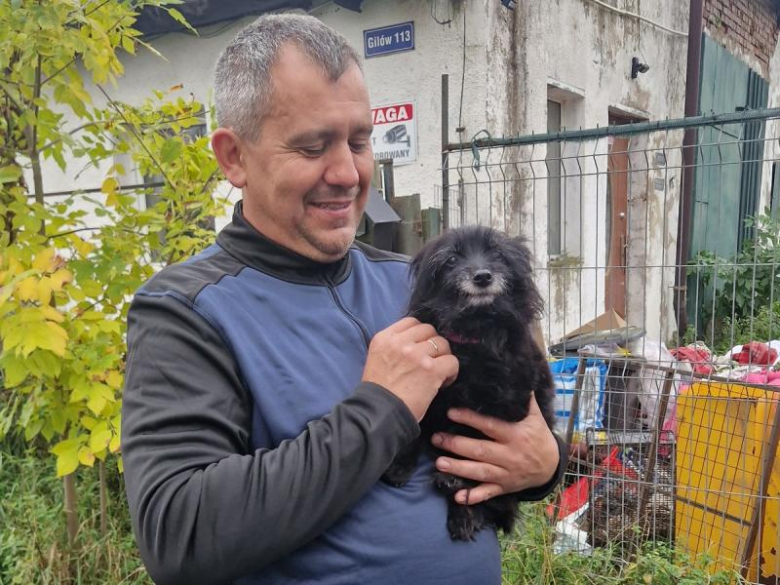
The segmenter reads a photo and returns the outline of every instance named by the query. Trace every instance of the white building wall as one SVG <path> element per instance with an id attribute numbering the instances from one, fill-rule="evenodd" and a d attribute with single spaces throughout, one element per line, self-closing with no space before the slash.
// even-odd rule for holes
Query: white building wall
<path id="1" fill-rule="evenodd" d="M 610 111 L 651 120 L 682 117 L 684 108 L 685 70 L 687 38 L 615 12 L 587 0 L 559 0 L 555 2 L 519 2 L 513 16 L 517 29 L 513 70 L 520 93 L 513 126 L 522 128 L 522 133 L 545 133 L 547 99 L 563 99 L 562 123 L 570 129 L 607 125 Z M 521 232 L 531 239 L 535 251 L 549 314 L 548 338 L 554 340 L 604 311 L 604 269 L 595 269 L 606 265 L 607 161 L 608 139 L 566 145 L 563 151 L 579 157 L 567 161 L 565 232 L 567 259 L 549 264 L 546 256 L 547 220 L 547 192 L 542 180 L 534 190 L 521 199 Z M 649 339 L 665 341 L 674 329 L 670 292 L 674 282 L 673 267 L 676 242 L 676 214 L 679 191 L 679 171 L 667 169 L 662 173 L 667 185 L 661 192 L 649 187 L 658 174 L 655 170 L 634 176 L 629 193 L 629 263 L 636 268 L 629 271 L 627 286 L 629 297 L 627 321 L 647 329 Z M 672 0 L 644 3 L 631 0 L 619 3 L 619 9 L 645 17 L 669 29 L 687 32 L 688 4 Z M 668 148 L 671 167 L 675 161 L 671 152 L 681 144 L 681 132 L 632 142 L 631 149 Z M 633 56 L 650 65 L 649 71 L 632 80 L 629 75 Z M 496 11 L 496 26 L 505 26 L 506 14 Z M 544 159 L 544 149 L 532 148 L 533 160 Z M 640 159 L 632 169 L 647 168 L 647 163 Z M 571 269 L 579 258 L 581 270 Z M 644 176 L 644 185 L 636 182 Z"/>

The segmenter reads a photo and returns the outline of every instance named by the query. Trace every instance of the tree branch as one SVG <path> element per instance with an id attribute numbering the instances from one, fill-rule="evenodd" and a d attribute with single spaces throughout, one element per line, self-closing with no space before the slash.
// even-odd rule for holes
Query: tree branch
<path id="1" fill-rule="evenodd" d="M 133 125 L 129 122 L 121 109 L 116 103 L 108 94 L 100 84 L 96 84 L 96 86 L 106 98 L 111 106 L 122 118 L 130 131 L 158 169 L 168 185 L 175 190 L 175 186 L 174 184 L 167 175 L 163 167 L 144 142 L 142 138 L 138 133 Z"/>
<path id="2" fill-rule="evenodd" d="M 40 154 L 37 148 L 38 127 L 37 129 L 39 109 L 37 102 L 41 94 L 42 56 L 38 53 L 35 74 L 35 84 L 32 103 L 32 111 L 35 121 L 34 125 L 26 127 L 24 132 L 28 142 L 28 154 L 32 167 L 34 190 L 36 202 L 42 206 L 44 205 L 44 197 L 43 182 L 40 158 Z M 46 224 L 42 219 L 40 227 L 40 234 L 45 235 Z"/>
<path id="3" fill-rule="evenodd" d="M 5 80 L 0 80 L 0 88 L 6 96 L 15 110 L 20 114 L 24 112 L 24 110 L 21 106 L 15 99 L 13 95 L 4 87 L 3 88 L 3 83 L 5 83 Z"/>
<path id="4" fill-rule="evenodd" d="M 220 169 L 217 167 L 212 172 L 208 178 L 207 178 L 198 194 L 199 196 L 204 194 L 208 186 L 211 182 L 216 176 Z"/>
<path id="5" fill-rule="evenodd" d="M 89 122 L 79 126 L 67 132 L 68 135 L 71 136 L 84 129 L 95 126 L 100 126 L 106 124 L 110 122 L 110 120 L 108 121 Z M 63 141 L 65 137 L 61 137 L 51 141 L 40 147 L 40 151 L 42 152 Z"/>
<path id="6" fill-rule="evenodd" d="M 98 227 L 85 227 L 83 228 L 79 228 L 62 232 L 55 234 L 49 235 L 46 239 L 47 242 L 52 239 L 84 231 L 92 231 L 97 230 L 102 228 Z"/>
<path id="7" fill-rule="evenodd" d="M 45 239 L 48 241 L 54 238 L 62 237 L 68 235 L 80 232 L 87 231 L 93 231 L 103 229 L 107 226 L 102 226 L 100 227 L 88 227 L 78 228 L 55 234 L 50 235 Z M 117 228 L 122 232 L 139 236 L 145 236 L 149 234 L 137 231 L 126 228 Z"/>

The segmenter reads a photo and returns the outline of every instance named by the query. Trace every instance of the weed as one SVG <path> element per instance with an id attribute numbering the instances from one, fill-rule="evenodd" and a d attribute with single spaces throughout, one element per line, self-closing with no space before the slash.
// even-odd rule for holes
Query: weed
<path id="1" fill-rule="evenodd" d="M 75 547 L 68 551 L 62 504 L 62 481 L 55 477 L 54 460 L 44 454 L 29 451 L 20 453 L 3 443 L 0 466 L 0 585 L 28 584 L 53 585 L 100 584 L 123 585 L 151 585 L 151 581 L 143 568 L 133 538 L 121 480 L 116 469 L 107 468 L 107 477 L 110 497 L 107 533 L 100 535 L 98 470 L 86 468 L 78 471 L 77 482 L 81 523 Z"/>

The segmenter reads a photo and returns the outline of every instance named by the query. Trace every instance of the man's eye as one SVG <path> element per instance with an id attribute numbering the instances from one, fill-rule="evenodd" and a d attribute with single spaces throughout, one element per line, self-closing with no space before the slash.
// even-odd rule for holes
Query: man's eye
<path id="1" fill-rule="evenodd" d="M 302 147 L 298 149 L 304 156 L 311 157 L 317 157 L 322 155 L 325 151 L 325 147 Z"/>
<path id="2" fill-rule="evenodd" d="M 366 142 L 351 142 L 350 147 L 352 151 L 357 153 L 364 152 L 368 147 L 368 143 Z"/>

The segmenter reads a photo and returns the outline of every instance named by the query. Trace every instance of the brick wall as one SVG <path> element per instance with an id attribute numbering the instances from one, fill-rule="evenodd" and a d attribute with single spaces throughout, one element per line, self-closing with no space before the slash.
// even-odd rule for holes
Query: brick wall
<path id="1" fill-rule="evenodd" d="M 729 51 L 755 69 L 765 78 L 768 78 L 769 62 L 778 42 L 778 0 L 704 0 L 704 31 L 715 40 L 726 47 Z"/>

